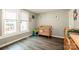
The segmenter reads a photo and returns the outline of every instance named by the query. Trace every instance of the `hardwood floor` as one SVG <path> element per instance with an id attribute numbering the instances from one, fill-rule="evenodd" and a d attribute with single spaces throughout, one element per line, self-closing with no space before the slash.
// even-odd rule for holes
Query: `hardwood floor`
<path id="1" fill-rule="evenodd" d="M 64 39 L 56 38 L 55 37 L 51 38 L 40 36 L 36 36 L 38 37 L 29 37 L 14 43 L 5 47 L 0 49 L 1 50 L 63 50 L 64 48 Z"/>

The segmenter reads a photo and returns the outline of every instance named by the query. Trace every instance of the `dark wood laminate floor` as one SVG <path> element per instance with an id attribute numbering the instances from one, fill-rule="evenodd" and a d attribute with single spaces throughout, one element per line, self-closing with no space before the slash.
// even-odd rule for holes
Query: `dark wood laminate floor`
<path id="1" fill-rule="evenodd" d="M 5 47 L 0 49 L 1 50 L 63 50 L 64 48 L 64 43 L 63 39 L 55 38 L 56 37 L 51 38 L 40 36 L 36 36 L 38 37 L 29 37 L 14 43 Z"/>

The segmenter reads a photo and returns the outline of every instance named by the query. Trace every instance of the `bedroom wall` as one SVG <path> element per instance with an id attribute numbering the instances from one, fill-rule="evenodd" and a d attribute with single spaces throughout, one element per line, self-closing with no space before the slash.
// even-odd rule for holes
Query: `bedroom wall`
<path id="1" fill-rule="evenodd" d="M 79 9 L 77 9 L 78 15 L 77 20 L 74 21 L 74 28 L 78 28 L 79 30 Z"/>
<path id="2" fill-rule="evenodd" d="M 73 28 L 74 26 L 73 14 L 73 10 L 70 10 L 69 13 L 69 28 Z"/>
<path id="3" fill-rule="evenodd" d="M 37 23 L 38 27 L 41 25 L 52 25 L 52 29 L 53 27 L 52 32 L 53 35 L 52 36 L 60 37 L 63 38 L 64 36 L 64 29 L 65 27 L 69 27 L 69 21 L 68 12 L 62 11 L 55 11 L 53 12 L 41 13 L 38 15 L 38 19 Z"/>
<path id="4" fill-rule="evenodd" d="M 1 17 L 0 18 L 0 37 L 2 34 L 2 27 L 1 29 L 2 25 L 2 22 Z M 0 10 L 0 16 L 1 16 L 1 8 Z"/>
<path id="5" fill-rule="evenodd" d="M 37 14 L 30 12 L 30 18 L 29 22 L 30 20 L 29 24 L 30 32 L 32 32 L 32 28 L 33 29 L 37 27 Z M 36 17 L 33 19 L 32 20 L 32 15 Z"/>
<path id="6" fill-rule="evenodd" d="M 73 9 L 69 11 L 69 28 L 78 28 L 79 30 L 79 9 L 77 9 L 78 15 L 77 20 L 74 21 L 73 16 L 73 10 L 75 9 Z"/>

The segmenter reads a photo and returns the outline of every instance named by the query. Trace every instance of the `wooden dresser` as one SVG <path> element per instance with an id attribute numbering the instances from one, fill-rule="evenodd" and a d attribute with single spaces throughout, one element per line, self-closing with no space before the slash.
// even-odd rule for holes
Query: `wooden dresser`
<path id="1" fill-rule="evenodd" d="M 39 31 L 38 34 L 41 35 L 42 35 L 50 37 L 52 34 L 52 26 L 46 25 L 42 26 L 39 27 Z"/>
<path id="2" fill-rule="evenodd" d="M 67 31 L 71 29 L 65 28 L 64 33 L 64 50 L 79 50 L 79 35 L 71 34 L 70 33 L 71 38 L 70 40 L 67 36 Z"/>

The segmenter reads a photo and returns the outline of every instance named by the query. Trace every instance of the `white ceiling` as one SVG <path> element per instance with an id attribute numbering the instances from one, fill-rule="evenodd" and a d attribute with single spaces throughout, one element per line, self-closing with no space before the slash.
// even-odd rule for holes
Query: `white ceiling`
<path id="1" fill-rule="evenodd" d="M 53 11 L 64 11 L 68 12 L 70 10 L 68 9 L 27 9 L 30 11 L 36 13 L 40 13 Z"/>

